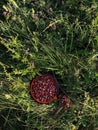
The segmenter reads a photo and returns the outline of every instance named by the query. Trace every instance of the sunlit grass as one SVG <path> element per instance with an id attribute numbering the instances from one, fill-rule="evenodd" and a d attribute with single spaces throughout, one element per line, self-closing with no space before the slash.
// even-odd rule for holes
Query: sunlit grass
<path id="1" fill-rule="evenodd" d="M 22 130 L 20 129 L 29 130 L 50 130 L 50 129 L 54 130 L 58 129 L 67 130 L 97 130 L 98 124 L 98 69 L 98 34 L 97 30 L 98 22 L 98 2 L 91 0 L 91 2 L 85 1 L 81 1 L 81 2 L 77 0 L 73 1 L 69 0 L 65 1 L 48 1 L 50 0 L 35 1 L 27 0 L 29 1 L 22 0 L 21 2 L 19 1 L 10 0 L 7 4 L 5 0 L 1 2 L 0 9 L 2 16 L 0 19 L 0 129 L 9 130 Z M 67 111 L 62 110 L 56 118 L 54 115 L 56 111 L 59 107 L 57 99 L 49 105 L 44 105 L 36 103 L 31 97 L 29 92 L 31 79 L 32 80 L 36 75 L 40 75 L 44 73 L 50 73 L 54 75 L 59 83 L 60 91 L 67 94 L 71 101 L 71 106 Z"/>

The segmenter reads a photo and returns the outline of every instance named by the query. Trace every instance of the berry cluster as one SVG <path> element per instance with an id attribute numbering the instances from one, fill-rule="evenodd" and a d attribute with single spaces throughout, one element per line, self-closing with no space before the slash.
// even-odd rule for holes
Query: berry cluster
<path id="1" fill-rule="evenodd" d="M 57 116 L 59 112 L 63 109 L 65 110 L 69 108 L 71 103 L 70 99 L 65 95 L 63 94 L 59 94 L 58 96 L 58 88 L 59 90 L 58 84 L 55 78 L 52 76 L 48 74 L 43 74 L 45 75 L 38 76 L 34 79 L 33 79 L 31 83 L 30 90 L 31 95 L 34 99 L 36 101 L 43 104 L 47 104 L 52 102 L 52 101 L 58 97 L 59 105 L 59 109 L 56 111 L 55 116 Z"/>
<path id="2" fill-rule="evenodd" d="M 52 76 L 48 74 L 44 74 L 44 75 L 36 77 L 37 78 L 33 79 L 30 87 L 30 92 L 33 98 L 38 102 L 43 104 L 47 104 L 51 102 L 55 99 L 57 98 L 58 92 L 58 84 L 55 78 Z"/>

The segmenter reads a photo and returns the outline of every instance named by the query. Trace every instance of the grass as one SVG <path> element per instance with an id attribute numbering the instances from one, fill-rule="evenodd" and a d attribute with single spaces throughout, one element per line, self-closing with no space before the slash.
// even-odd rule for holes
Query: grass
<path id="1" fill-rule="evenodd" d="M 6 1 L 0 1 L 0 15 L 2 16 L 0 19 L 0 128 L 3 130 L 22 130 L 20 129 L 29 130 L 52 130 L 50 129 L 57 130 L 61 129 L 64 130 L 98 130 L 98 64 L 98 29 L 97 31 L 98 23 L 98 2 L 95 0 L 91 0 L 90 2 L 86 0 L 80 1 L 76 0 L 74 1 L 68 0 L 64 1 L 58 0 L 59 1 L 45 0 L 34 1 L 28 0 L 29 1 L 22 0 L 21 2 L 12 0 Z M 31 80 L 37 75 L 40 75 L 44 73 L 52 73 L 57 79 L 59 83 L 60 88 L 66 93 L 71 100 L 71 106 L 69 110 L 63 111 L 54 119 L 54 112 L 59 108 L 57 100 L 48 105 L 42 105 L 35 102 L 31 97 L 29 93 L 29 89 Z"/>

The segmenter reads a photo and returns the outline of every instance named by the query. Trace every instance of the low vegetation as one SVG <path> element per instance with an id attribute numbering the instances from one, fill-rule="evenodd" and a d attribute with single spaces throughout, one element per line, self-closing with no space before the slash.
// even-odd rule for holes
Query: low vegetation
<path id="1" fill-rule="evenodd" d="M 40 1 L 32 0 L 1 0 L 0 3 L 0 65 L 0 126 L 1 130 L 67 130 L 98 130 L 98 4 L 97 0 L 72 0 L 38 0 Z M 48 105 L 44 105 L 36 103 L 31 97 L 29 93 L 30 85 L 31 80 L 36 76 L 45 73 L 50 73 L 54 75 L 58 81 L 60 89 L 67 94 L 71 101 L 71 107 L 67 110 L 60 112 L 56 118 L 54 118 L 54 114 L 58 108 L 58 101 L 56 100 Z"/>

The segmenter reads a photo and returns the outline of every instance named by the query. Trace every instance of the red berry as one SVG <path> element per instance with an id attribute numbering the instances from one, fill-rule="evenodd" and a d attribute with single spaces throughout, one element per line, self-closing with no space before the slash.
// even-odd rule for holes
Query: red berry
<path id="1" fill-rule="evenodd" d="M 65 95 L 61 95 L 63 94 L 59 95 L 58 99 L 59 101 L 60 106 L 64 108 L 65 109 L 69 108 L 71 104 L 71 103 L 70 99 Z"/>

